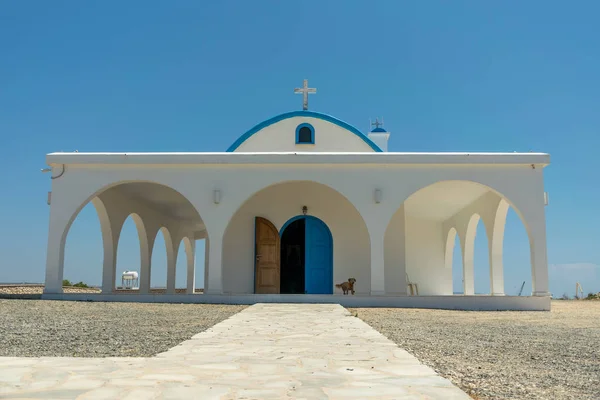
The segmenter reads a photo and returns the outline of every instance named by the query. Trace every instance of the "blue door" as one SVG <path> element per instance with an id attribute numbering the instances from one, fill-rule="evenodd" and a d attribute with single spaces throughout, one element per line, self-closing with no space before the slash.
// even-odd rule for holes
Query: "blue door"
<path id="1" fill-rule="evenodd" d="M 333 294 L 333 266 L 332 237 L 327 225 L 318 218 L 310 217 L 305 217 L 305 288 L 307 294 Z"/>

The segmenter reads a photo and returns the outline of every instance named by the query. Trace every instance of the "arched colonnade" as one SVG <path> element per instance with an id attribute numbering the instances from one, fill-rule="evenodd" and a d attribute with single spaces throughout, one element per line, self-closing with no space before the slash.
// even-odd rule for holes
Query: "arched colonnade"
<path id="1" fill-rule="evenodd" d="M 545 256 L 545 246 L 536 248 L 529 222 L 509 200 L 493 188 L 476 182 L 463 180 L 441 180 L 418 188 L 396 204 L 390 204 L 394 199 L 383 199 L 389 203 L 381 212 L 376 208 L 381 194 L 375 193 L 368 205 L 361 203 L 330 182 L 311 181 L 278 181 L 248 192 L 248 196 L 238 199 L 222 209 L 204 210 L 196 199 L 162 183 L 142 181 L 121 181 L 108 184 L 82 201 L 75 200 L 51 214 L 46 287 L 47 293 L 61 293 L 65 242 L 70 226 L 80 210 L 90 201 L 94 206 L 100 221 L 104 251 L 102 293 L 115 292 L 117 246 L 122 225 L 130 215 L 135 223 L 140 244 L 140 294 L 150 293 L 151 261 L 155 238 L 159 231 L 164 235 L 167 257 L 167 294 L 175 293 L 175 266 L 179 245 L 185 246 L 187 265 L 187 294 L 195 292 L 195 244 L 197 239 L 205 239 L 205 291 L 212 294 L 233 293 L 252 293 L 254 256 L 246 257 L 249 249 L 253 249 L 253 225 L 249 221 L 259 214 L 271 217 L 278 228 L 301 210 L 300 204 L 310 203 L 307 212 L 314 213 L 330 227 L 334 244 L 334 278 L 336 282 L 358 275 L 359 295 L 407 295 L 410 283 L 418 283 L 420 295 L 452 295 L 452 262 L 455 237 L 459 237 L 463 259 L 464 295 L 474 294 L 473 263 L 476 228 L 480 219 L 484 223 L 488 242 L 490 266 L 490 295 L 504 295 L 503 244 L 506 216 L 510 206 L 514 207 L 529 234 L 532 266 L 533 293 L 547 293 L 547 275 L 537 274 L 535 257 Z M 219 191 L 210 189 L 207 194 L 215 205 L 219 203 Z M 286 201 L 277 201 L 287 193 Z"/>

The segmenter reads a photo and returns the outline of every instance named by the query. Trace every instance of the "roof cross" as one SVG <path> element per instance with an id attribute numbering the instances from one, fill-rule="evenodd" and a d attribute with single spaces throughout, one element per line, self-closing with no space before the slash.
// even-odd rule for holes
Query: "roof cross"
<path id="1" fill-rule="evenodd" d="M 311 94 L 316 93 L 316 88 L 309 88 L 308 85 L 308 80 L 304 78 L 303 84 L 303 88 L 296 88 L 294 89 L 294 93 L 299 94 L 303 94 L 303 110 L 308 110 L 308 94 Z"/>
<path id="2" fill-rule="evenodd" d="M 375 120 L 376 121 L 371 123 L 371 126 L 375 126 L 375 128 L 380 128 L 378 127 L 383 126 L 383 120 L 380 122 L 377 117 Z"/>

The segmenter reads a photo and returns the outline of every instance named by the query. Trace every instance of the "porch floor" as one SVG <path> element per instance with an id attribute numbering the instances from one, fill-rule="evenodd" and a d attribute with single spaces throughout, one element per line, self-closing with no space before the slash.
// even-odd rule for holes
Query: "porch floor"
<path id="1" fill-rule="evenodd" d="M 375 296 L 284 294 L 158 294 L 104 294 L 82 293 L 64 293 L 62 294 L 43 294 L 41 299 L 56 300 L 134 302 L 179 303 L 236 304 L 250 305 L 260 303 L 277 303 L 338 304 L 344 307 L 374 307 L 473 310 L 486 311 L 503 310 L 532 311 L 549 311 L 551 306 L 551 297 L 521 296 L 457 295 L 439 296 Z"/>

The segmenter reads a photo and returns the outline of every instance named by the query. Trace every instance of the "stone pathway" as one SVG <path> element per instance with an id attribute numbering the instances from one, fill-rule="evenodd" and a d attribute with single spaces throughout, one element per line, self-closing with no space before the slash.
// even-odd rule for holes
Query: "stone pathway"
<path id="1" fill-rule="evenodd" d="M 261 399 L 440 399 L 447 400 L 471 398 L 359 319 L 351 316 L 348 311 L 338 305 L 294 304 L 256 304 L 171 349 L 152 358 L 0 358 L 0 399 Z"/>

